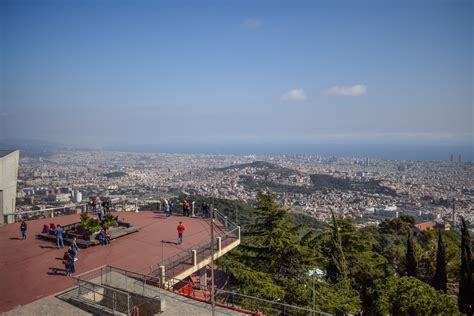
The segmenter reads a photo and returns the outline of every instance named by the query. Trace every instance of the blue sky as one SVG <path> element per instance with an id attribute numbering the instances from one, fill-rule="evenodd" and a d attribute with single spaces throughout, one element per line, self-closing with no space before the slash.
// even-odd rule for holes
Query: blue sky
<path id="1" fill-rule="evenodd" d="M 194 1 L 1 1 L 1 77 L 0 138 L 34 138 L 78 145 L 243 144 L 415 144 L 472 145 L 473 133 L 473 6 L 471 1 Z"/>

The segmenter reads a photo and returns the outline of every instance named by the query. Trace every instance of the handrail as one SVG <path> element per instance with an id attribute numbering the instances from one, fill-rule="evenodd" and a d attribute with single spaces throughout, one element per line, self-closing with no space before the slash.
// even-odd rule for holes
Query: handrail
<path id="1" fill-rule="evenodd" d="M 215 295 L 217 296 L 222 294 L 229 295 L 233 298 L 237 296 L 238 297 L 255 301 L 261 304 L 267 304 L 265 308 L 278 311 L 287 311 L 292 310 L 296 312 L 301 312 L 305 315 L 312 315 L 316 314 L 321 315 L 333 315 L 331 314 L 316 310 L 313 311 L 312 309 L 305 307 L 297 306 L 269 300 L 257 297 L 220 289 L 215 289 Z M 258 308 L 258 303 L 254 305 Z"/>
<path id="2" fill-rule="evenodd" d="M 230 307 L 231 305 L 233 309 L 251 311 L 266 310 L 270 310 L 279 314 L 283 311 L 283 315 L 292 315 L 296 312 L 296 315 L 323 315 L 327 316 L 331 314 L 305 307 L 297 306 L 269 300 L 257 297 L 224 290 L 216 288 L 214 290 L 217 305 Z M 203 290 L 195 286 L 193 282 L 172 277 L 167 281 L 172 281 L 164 284 L 164 289 L 170 291 L 179 293 L 184 296 L 196 298 L 196 291 L 200 291 L 204 294 L 204 298 L 208 303 L 211 296 L 211 287 Z M 193 291 L 180 291 L 175 288 L 179 283 L 189 286 L 192 286 Z M 252 302 L 250 307 L 245 307 L 245 302 L 241 307 L 242 300 L 247 300 L 247 303 Z M 229 298 L 230 296 L 232 303 L 230 304 L 225 298 Z M 224 295 L 224 299 L 219 299 Z"/>
<path id="3" fill-rule="evenodd" d="M 56 217 L 54 216 L 69 215 L 74 214 L 76 209 L 80 208 L 84 210 L 87 208 L 87 204 L 70 204 L 68 205 L 38 210 L 23 211 L 5 214 L 3 214 L 5 223 L 13 223 L 17 222 L 21 220 L 32 220 L 41 218 Z M 65 212 L 67 214 L 61 214 Z"/>
<path id="4" fill-rule="evenodd" d="M 9 214 L 3 214 L 6 215 L 14 215 L 19 214 L 17 215 L 24 214 L 30 214 L 42 212 L 46 212 L 48 211 L 61 209 L 77 207 L 84 206 L 88 205 L 85 203 L 81 203 L 83 204 L 73 204 L 55 207 L 37 210 L 23 211 L 21 211 Z"/>

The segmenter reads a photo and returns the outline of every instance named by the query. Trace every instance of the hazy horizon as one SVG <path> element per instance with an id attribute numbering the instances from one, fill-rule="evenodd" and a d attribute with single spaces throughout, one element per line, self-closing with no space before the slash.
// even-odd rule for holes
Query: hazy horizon
<path id="1" fill-rule="evenodd" d="M 109 145 L 97 147 L 77 146 L 72 146 L 68 144 L 54 143 L 36 139 L 12 139 L 0 141 L 0 148 L 8 146 L 4 149 L 19 149 L 29 154 L 39 155 L 41 153 L 54 152 L 64 150 L 93 150 L 138 153 L 196 154 L 216 155 L 269 155 L 296 154 L 329 156 L 394 160 L 416 160 L 449 161 L 452 154 L 455 162 L 457 162 L 460 154 L 463 162 L 474 162 L 474 152 L 471 145 L 430 145 L 390 144 L 339 144 L 329 143 L 309 144 L 299 143 L 273 144 L 269 143 L 251 144 L 247 143 L 243 144 L 175 144 L 155 145 L 151 144 L 139 145 Z"/>
<path id="2" fill-rule="evenodd" d="M 275 2 L 107 1 L 6 1 L 0 3 L 1 49 L 0 139 L 35 138 L 79 146 L 94 147 L 172 146 L 185 147 L 190 144 L 202 147 L 335 145 L 340 146 L 473 146 L 472 75 L 472 33 L 473 13 L 471 1 L 282 1 Z"/>

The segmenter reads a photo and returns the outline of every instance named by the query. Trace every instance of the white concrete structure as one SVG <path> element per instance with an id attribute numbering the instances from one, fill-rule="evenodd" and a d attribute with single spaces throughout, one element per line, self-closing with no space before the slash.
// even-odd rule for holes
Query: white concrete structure
<path id="1" fill-rule="evenodd" d="M 82 193 L 80 191 L 76 191 L 75 197 L 76 203 L 81 203 L 82 201 Z"/>
<path id="2" fill-rule="evenodd" d="M 13 223 L 15 217 L 6 215 L 15 213 L 16 205 L 16 194 L 18 171 L 20 150 L 0 150 L 0 223 Z"/>

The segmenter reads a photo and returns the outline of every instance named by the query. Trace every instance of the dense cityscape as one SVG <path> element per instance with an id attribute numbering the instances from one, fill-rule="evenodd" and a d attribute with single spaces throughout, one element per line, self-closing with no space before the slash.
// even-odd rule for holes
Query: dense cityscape
<path id="1" fill-rule="evenodd" d="M 360 224 L 375 223 L 385 218 L 395 218 L 402 214 L 415 216 L 419 222 L 430 220 L 451 224 L 461 215 L 473 223 L 474 165 L 468 162 L 453 161 L 452 157 L 446 161 L 405 161 L 377 160 L 365 158 L 341 158 L 312 155 L 291 155 L 259 156 L 163 154 L 96 151 L 64 151 L 45 156 L 22 157 L 20 161 L 18 192 L 18 210 L 23 211 L 35 210 L 78 203 L 88 203 L 90 198 L 97 196 L 119 202 L 128 210 L 135 210 L 135 202 L 144 207 L 151 201 L 160 202 L 165 198 L 175 197 L 181 194 L 236 200 L 248 202 L 253 200 L 257 189 L 267 189 L 276 193 L 280 204 L 290 207 L 294 211 L 304 212 L 324 221 L 330 220 L 330 209 L 353 219 Z"/>

